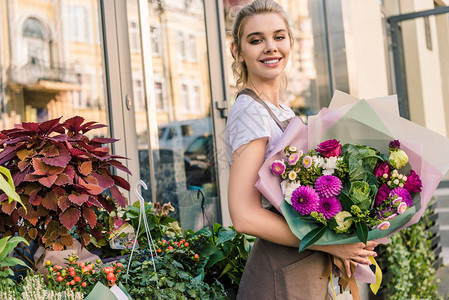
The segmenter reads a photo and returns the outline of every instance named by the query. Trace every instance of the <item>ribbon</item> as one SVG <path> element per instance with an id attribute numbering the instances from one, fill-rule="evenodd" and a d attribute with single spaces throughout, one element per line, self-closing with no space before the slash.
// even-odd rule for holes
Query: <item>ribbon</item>
<path id="1" fill-rule="evenodd" d="M 382 281 L 382 271 L 381 269 L 374 258 L 372 257 L 368 257 L 368 258 L 375 267 L 376 268 L 375 270 L 376 282 L 369 285 L 373 293 L 376 295 L 380 287 L 380 285 Z"/>
<path id="2" fill-rule="evenodd" d="M 341 271 L 341 275 L 338 283 L 342 288 L 342 290 L 345 290 L 349 284 L 350 291 L 354 300 L 361 300 L 359 290 L 354 276 L 348 277 L 346 273 L 345 268 L 343 261 L 339 258 L 329 255 L 327 267 L 324 271 L 321 277 L 322 278 L 330 277 L 331 283 L 332 281 L 332 266 L 333 264 Z M 351 274 L 354 274 L 357 264 L 351 260 L 350 265 Z M 332 286 L 333 288 L 333 283 Z M 335 291 L 334 294 L 335 296 Z M 335 298 L 336 300 L 336 295 Z"/>

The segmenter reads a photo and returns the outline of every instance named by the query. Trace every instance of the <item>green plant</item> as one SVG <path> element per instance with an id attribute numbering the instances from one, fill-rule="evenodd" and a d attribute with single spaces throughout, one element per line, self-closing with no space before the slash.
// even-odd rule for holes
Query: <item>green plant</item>
<path id="1" fill-rule="evenodd" d="M 154 257 L 157 273 L 154 272 L 153 263 L 147 250 L 141 251 L 134 257 L 128 274 L 123 276 L 124 279 L 130 279 L 123 284 L 134 299 L 222 299 L 226 299 L 226 295 L 222 286 L 218 281 L 209 284 L 192 276 L 186 269 L 184 263 L 180 263 L 183 259 L 185 252 L 171 249 L 173 251 L 162 252 L 163 254 Z M 123 264 L 127 264 L 127 260 L 122 260 Z"/>
<path id="2" fill-rule="evenodd" d="M 439 299 L 435 282 L 435 270 L 432 266 L 435 259 L 431 248 L 430 233 L 426 228 L 426 224 L 428 224 L 428 219 L 425 215 L 421 221 L 391 236 L 390 241 L 384 248 L 381 255 L 385 257 L 383 267 L 387 271 L 384 276 L 384 284 L 385 288 L 384 293 L 387 299 L 393 300 L 400 299 Z"/>
<path id="3" fill-rule="evenodd" d="M 74 291 L 68 288 L 63 291 L 59 292 L 48 290 L 46 285 L 43 280 L 42 276 L 39 274 L 36 275 L 30 274 L 21 282 L 20 286 L 11 287 L 7 289 L 1 290 L 0 288 L 0 299 L 5 300 L 31 299 L 36 300 L 83 300 L 84 298 L 83 294 L 79 292 Z"/>
<path id="4" fill-rule="evenodd" d="M 173 218 L 169 217 L 169 212 L 174 210 L 170 203 L 166 203 L 161 206 L 158 202 L 151 202 L 144 205 L 145 210 L 145 214 L 152 237 L 155 240 L 160 240 L 167 236 L 172 238 L 182 233 L 182 229 L 179 227 L 179 223 Z M 140 206 L 139 202 L 136 202 L 132 205 L 127 207 L 124 215 L 124 219 L 129 221 L 130 225 L 137 231 L 140 213 Z M 148 243 L 146 238 L 144 225 L 142 226 L 137 234 L 137 238 L 139 245 L 144 245 L 145 248 Z"/>
<path id="5" fill-rule="evenodd" d="M 204 273 L 200 275 L 208 282 L 211 280 L 220 280 L 224 285 L 227 291 L 237 290 L 250 251 L 255 240 L 255 237 L 236 232 L 232 227 L 225 227 L 218 223 L 212 228 L 204 228 L 192 235 L 200 238 L 196 242 L 192 244 L 191 249 L 197 253 L 204 262 Z M 190 233 L 188 230 L 186 233 L 187 237 Z"/>
<path id="6" fill-rule="evenodd" d="M 18 194 L 25 207 L 17 207 L 17 201 L 8 201 L 6 194 L 0 195 L 1 210 L 0 219 L 0 232 L 7 236 L 17 233 L 29 240 L 34 240 L 48 248 L 60 250 L 73 244 L 73 235 L 78 237 L 83 246 L 88 245 L 93 235 L 97 240 L 101 239 L 101 233 L 97 226 L 97 217 L 94 209 L 104 209 L 111 212 L 117 205 L 125 206 L 125 200 L 118 187 L 129 190 L 129 184 L 125 179 L 110 172 L 112 167 L 130 173 L 128 169 L 116 159 L 124 157 L 109 154 L 110 149 L 102 144 L 113 143 L 116 139 L 95 137 L 91 139 L 84 135 L 91 130 L 107 126 L 93 122 L 84 123 L 83 117 L 76 116 L 61 123 L 59 118 L 40 123 L 28 123 L 16 124 L 14 129 L 0 131 L 0 164 L 10 170 Z M 108 190 L 115 201 L 108 200 L 102 193 Z"/>
<path id="7" fill-rule="evenodd" d="M 123 266 L 121 263 L 107 264 L 101 264 L 101 259 L 94 263 L 90 262 L 79 262 L 78 257 L 73 253 L 65 259 L 67 261 L 66 266 L 56 265 L 49 261 L 46 262 L 46 267 L 48 271 L 47 280 L 47 289 L 56 292 L 61 292 L 69 288 L 75 292 L 79 292 L 86 296 L 91 292 L 97 282 L 99 282 L 107 286 L 111 286 L 120 282 L 121 277 L 123 270 Z"/>
<path id="8" fill-rule="evenodd" d="M 14 237 L 12 238 L 8 236 L 0 239 L 0 289 L 3 290 L 15 284 L 13 280 L 9 277 L 15 275 L 11 268 L 17 265 L 21 265 L 27 267 L 27 265 L 21 260 L 17 258 L 7 256 L 15 249 L 18 244 L 22 242 L 28 245 L 28 242 L 24 238 L 18 237 Z"/>

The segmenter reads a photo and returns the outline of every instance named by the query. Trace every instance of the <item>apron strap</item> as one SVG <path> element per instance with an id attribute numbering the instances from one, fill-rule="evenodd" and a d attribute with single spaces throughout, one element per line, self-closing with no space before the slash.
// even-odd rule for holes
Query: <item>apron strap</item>
<path id="1" fill-rule="evenodd" d="M 254 91 L 248 88 L 245 88 L 238 93 L 237 97 L 242 94 L 247 95 L 254 99 L 257 102 L 261 104 L 265 108 L 276 123 L 281 130 L 284 131 L 287 127 L 291 119 L 288 119 L 284 121 L 280 121 L 270 108 L 265 101 L 258 96 Z"/>

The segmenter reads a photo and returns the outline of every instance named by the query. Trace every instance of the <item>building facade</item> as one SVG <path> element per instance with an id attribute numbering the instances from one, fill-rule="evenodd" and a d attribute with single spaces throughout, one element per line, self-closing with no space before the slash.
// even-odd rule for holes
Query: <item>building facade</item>
<path id="1" fill-rule="evenodd" d="M 120 138 L 113 151 L 129 158 L 127 165 L 134 175 L 124 174 L 134 187 L 141 178 L 149 188 L 142 193 L 147 201 L 171 202 L 177 208 L 176 212 L 183 228 L 197 229 L 214 220 L 230 225 L 227 204 L 227 183 L 229 164 L 225 151 L 224 131 L 227 111 L 232 105 L 237 90 L 232 77 L 229 34 L 232 16 L 238 6 L 249 1 L 167 0 L 0 0 L 0 81 L 1 129 L 11 128 L 15 123 L 40 121 L 60 117 L 66 119 L 76 115 L 108 125 L 107 129 L 92 134 Z M 372 98 L 398 93 L 402 116 L 446 136 L 449 132 L 449 23 L 448 2 L 441 0 L 347 0 L 341 1 L 319 0 L 279 0 L 288 13 L 295 38 L 295 43 L 287 73 L 289 85 L 282 99 L 305 119 L 329 104 L 333 91 L 338 89 L 360 98 Z M 133 191 L 126 196 L 132 201 L 137 200 Z"/>

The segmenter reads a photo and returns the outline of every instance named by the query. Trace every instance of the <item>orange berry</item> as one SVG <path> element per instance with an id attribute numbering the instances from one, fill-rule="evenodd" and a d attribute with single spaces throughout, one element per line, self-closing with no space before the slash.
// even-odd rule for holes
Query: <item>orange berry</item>
<path id="1" fill-rule="evenodd" d="M 88 286 L 87 285 L 87 283 L 86 282 L 82 282 L 81 286 L 84 287 Z"/>
<path id="2" fill-rule="evenodd" d="M 75 276 L 74 278 L 75 282 L 80 282 L 81 280 L 82 279 L 78 276 Z"/>
<path id="3" fill-rule="evenodd" d="M 74 271 L 70 271 L 69 275 L 72 277 L 74 277 L 76 274 L 76 272 Z"/>
<path id="4" fill-rule="evenodd" d="M 115 280 L 115 277 L 113 273 L 108 273 L 106 277 L 107 280 L 112 281 L 114 278 Z"/>
<path id="5" fill-rule="evenodd" d="M 185 242 L 184 245 L 185 247 L 189 247 L 189 243 L 187 242 Z"/>
<path id="6" fill-rule="evenodd" d="M 194 256 L 195 259 L 198 259 L 199 257 L 198 253 L 197 255 L 196 253 Z"/>
<path id="7" fill-rule="evenodd" d="M 70 283 L 71 285 L 75 285 L 75 280 L 71 280 Z"/>
<path id="8" fill-rule="evenodd" d="M 157 250 L 158 253 L 161 253 L 162 251 L 159 247 Z"/>
<path id="9" fill-rule="evenodd" d="M 57 279 L 58 282 L 60 282 L 64 280 L 65 279 L 61 276 L 58 276 Z"/>

